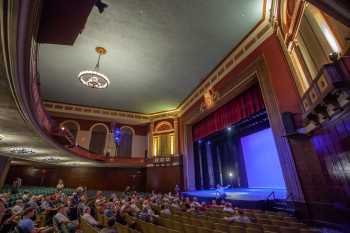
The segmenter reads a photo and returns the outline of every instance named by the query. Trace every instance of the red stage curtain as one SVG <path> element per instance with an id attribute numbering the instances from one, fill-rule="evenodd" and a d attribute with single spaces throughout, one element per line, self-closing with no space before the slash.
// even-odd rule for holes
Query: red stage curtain
<path id="1" fill-rule="evenodd" d="M 256 84 L 243 93 L 224 105 L 193 126 L 193 135 L 194 141 L 205 137 L 213 133 L 221 130 L 227 127 L 264 109 L 265 107 L 263 99 L 261 93 L 260 88 L 258 84 Z"/>

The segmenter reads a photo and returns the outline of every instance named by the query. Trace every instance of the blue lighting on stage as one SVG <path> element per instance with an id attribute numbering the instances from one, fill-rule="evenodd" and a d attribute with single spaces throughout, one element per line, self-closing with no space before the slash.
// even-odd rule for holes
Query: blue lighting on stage
<path id="1" fill-rule="evenodd" d="M 115 128 L 114 131 L 114 139 L 116 144 L 119 145 L 120 143 L 121 137 L 121 133 L 120 128 Z"/>
<path id="2" fill-rule="evenodd" d="M 285 189 L 286 187 L 281 168 L 276 147 L 271 128 L 263 130 L 241 138 L 242 149 L 244 157 L 245 165 L 249 188 L 281 188 Z"/>

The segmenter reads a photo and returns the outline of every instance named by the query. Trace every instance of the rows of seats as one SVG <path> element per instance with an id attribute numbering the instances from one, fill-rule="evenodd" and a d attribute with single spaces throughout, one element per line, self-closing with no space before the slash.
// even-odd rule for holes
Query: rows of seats
<path id="1" fill-rule="evenodd" d="M 117 223 L 116 228 L 119 233 L 134 233 L 138 232 L 145 233 L 315 233 L 320 231 L 311 229 L 306 225 L 297 221 L 295 217 L 286 216 L 284 213 L 264 212 L 257 210 L 244 210 L 244 214 L 258 221 L 255 223 L 241 223 L 237 222 L 231 223 L 226 222 L 222 217 L 230 214 L 223 212 L 220 210 L 211 209 L 202 215 L 197 215 L 173 209 L 173 215 L 169 216 L 160 216 L 156 224 L 145 222 L 132 216 L 126 215 L 124 216 L 128 225 L 125 226 Z M 98 217 L 99 221 L 105 225 L 107 221 L 106 217 L 100 215 Z M 89 233 L 98 233 L 97 229 L 89 228 L 91 229 L 85 229 Z M 132 226 L 137 229 L 135 230 L 128 226 Z"/>
<path id="2" fill-rule="evenodd" d="M 9 197 L 8 203 L 8 207 L 12 207 L 16 203 L 17 199 L 21 199 L 24 193 L 28 192 L 34 195 L 43 195 L 45 196 L 54 194 L 57 190 L 56 188 L 51 187 L 31 186 L 26 186 L 18 189 L 18 193 L 14 194 L 11 194 Z M 1 191 L 1 193 L 11 193 L 11 187 L 9 186 L 4 186 L 4 187 Z M 73 193 L 74 189 L 68 188 L 64 188 L 63 191 L 65 194 L 70 195 Z"/>

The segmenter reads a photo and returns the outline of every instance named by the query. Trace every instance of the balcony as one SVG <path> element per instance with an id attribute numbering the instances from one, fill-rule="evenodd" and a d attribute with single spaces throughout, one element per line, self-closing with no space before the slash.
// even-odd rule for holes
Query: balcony
<path id="1" fill-rule="evenodd" d="M 302 97 L 304 127 L 304 129 L 307 133 L 316 128 L 324 122 L 334 117 L 349 106 L 350 98 L 350 56 L 345 57 L 342 57 L 332 63 L 324 65 L 316 77 L 312 82 L 309 88 Z"/>

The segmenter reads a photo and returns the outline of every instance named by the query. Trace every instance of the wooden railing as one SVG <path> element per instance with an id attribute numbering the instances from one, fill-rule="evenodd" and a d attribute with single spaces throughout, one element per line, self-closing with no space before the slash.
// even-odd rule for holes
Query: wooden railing
<path id="1" fill-rule="evenodd" d="M 170 155 L 166 156 L 155 156 L 150 159 L 147 159 L 146 162 L 148 165 L 161 166 L 175 166 L 182 165 L 182 155 Z"/>

